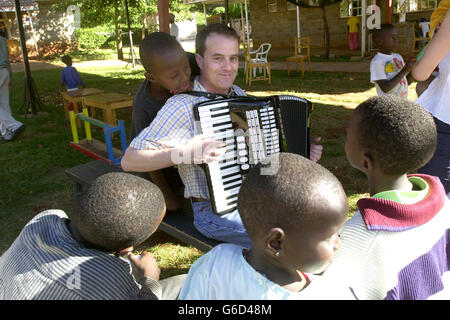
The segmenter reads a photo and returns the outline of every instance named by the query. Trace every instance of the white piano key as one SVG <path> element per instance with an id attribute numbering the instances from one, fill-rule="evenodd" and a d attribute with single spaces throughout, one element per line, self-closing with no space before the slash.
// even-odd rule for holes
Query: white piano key
<path id="1" fill-rule="evenodd" d="M 205 116 L 210 116 L 225 113 L 229 113 L 229 108 L 219 108 L 215 110 L 210 109 L 208 110 L 201 109 L 203 110 L 199 110 L 199 115 L 201 118 Z"/>
<path id="2" fill-rule="evenodd" d="M 221 132 L 215 132 L 214 134 L 214 138 L 217 139 L 222 139 L 227 138 L 234 137 L 234 130 L 230 129 L 232 130 L 228 130 Z"/>
<path id="3" fill-rule="evenodd" d="M 229 114 L 226 115 L 213 118 L 209 117 L 205 117 L 200 120 L 202 128 L 205 127 L 209 127 L 209 123 L 213 122 L 214 123 L 231 122 L 231 118 Z"/>
<path id="4" fill-rule="evenodd" d="M 239 187 L 236 187 L 236 188 L 225 191 L 223 196 L 224 196 L 225 199 L 231 196 L 238 194 L 240 189 L 240 185 Z"/>
<path id="5" fill-rule="evenodd" d="M 235 174 L 237 175 L 233 175 L 226 178 L 223 178 L 221 179 L 222 183 L 227 183 L 225 182 L 230 181 L 240 178 L 242 178 L 241 174 Z"/>
<path id="6" fill-rule="evenodd" d="M 225 184 L 224 183 L 225 189 L 235 186 L 239 185 L 239 187 L 242 183 L 242 180 L 237 180 L 232 182 Z M 227 191 L 226 189 L 225 191 Z"/>
<path id="7" fill-rule="evenodd" d="M 228 103 L 226 102 L 220 102 L 218 103 L 217 103 L 205 105 L 200 108 L 199 107 L 199 112 L 201 111 L 215 109 L 213 108 L 226 107 L 229 109 Z"/>
<path id="8" fill-rule="evenodd" d="M 203 128 L 207 129 L 205 128 L 216 130 L 220 130 L 230 128 L 232 128 L 232 123 L 226 123 L 219 125 L 214 126 L 214 124 L 213 122 L 209 122 L 210 123 L 203 124 L 202 127 Z"/>
<path id="9" fill-rule="evenodd" d="M 235 166 L 230 168 L 222 170 L 221 171 L 221 176 L 225 176 L 231 174 L 239 172 L 239 166 Z"/>
<path id="10" fill-rule="evenodd" d="M 219 167 L 222 168 L 230 165 L 237 164 L 237 160 L 236 159 L 222 163 L 219 163 Z"/>

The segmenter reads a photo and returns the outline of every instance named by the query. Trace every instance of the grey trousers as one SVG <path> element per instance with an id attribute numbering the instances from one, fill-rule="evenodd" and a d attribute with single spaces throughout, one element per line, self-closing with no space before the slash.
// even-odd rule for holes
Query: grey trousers
<path id="1" fill-rule="evenodd" d="M 448 198 L 450 199 L 450 125 L 435 118 L 434 119 L 436 125 L 437 133 L 437 145 L 435 153 L 430 161 L 424 166 L 418 170 L 418 172 L 435 176 L 439 177 L 441 181 L 444 186 Z"/>
<path id="2" fill-rule="evenodd" d="M 178 297 L 184 282 L 186 278 L 187 274 L 180 274 L 182 275 L 173 276 L 159 281 L 161 285 L 162 289 L 162 300 L 176 300 Z"/>
<path id="3" fill-rule="evenodd" d="M 10 77 L 9 72 L 7 68 L 0 68 L 0 134 L 5 137 L 11 134 L 11 133 L 22 125 L 22 123 L 14 119 L 11 112 L 9 101 L 9 87 Z"/>

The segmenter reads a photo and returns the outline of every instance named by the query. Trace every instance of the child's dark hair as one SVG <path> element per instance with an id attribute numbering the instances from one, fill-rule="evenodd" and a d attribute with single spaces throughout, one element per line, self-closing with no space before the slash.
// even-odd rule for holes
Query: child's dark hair
<path id="1" fill-rule="evenodd" d="M 198 33 L 197 33 L 195 45 L 196 45 L 196 53 L 203 56 L 206 49 L 205 44 L 206 40 L 210 34 L 214 33 L 222 35 L 227 37 L 236 39 L 239 44 L 239 37 L 236 31 L 232 28 L 231 28 L 224 24 L 218 23 L 208 25 L 204 28 Z"/>
<path id="2" fill-rule="evenodd" d="M 360 117 L 357 126 L 358 141 L 363 150 L 368 153 L 376 159 L 381 169 L 385 174 L 394 175 L 398 175 L 412 172 L 427 163 L 431 158 L 435 151 L 437 140 L 436 127 L 432 116 L 423 108 L 419 105 L 405 99 L 392 95 L 384 95 L 386 96 L 373 97 L 360 104 L 354 111 L 359 113 Z"/>
<path id="3" fill-rule="evenodd" d="M 184 50 L 176 39 L 167 33 L 163 32 L 153 32 L 146 36 L 142 41 L 139 48 L 140 59 L 144 68 L 147 72 L 151 72 L 152 68 L 153 59 L 156 54 L 160 55 L 165 53 L 170 50 L 179 50 L 184 52 Z"/>
<path id="4" fill-rule="evenodd" d="M 64 55 L 61 59 L 62 62 L 67 65 L 72 62 L 72 60 L 70 56 L 68 55 Z"/>
<path id="5" fill-rule="evenodd" d="M 384 23 L 380 25 L 380 28 L 373 29 L 372 36 L 374 41 L 378 41 L 378 39 L 380 39 L 386 30 L 390 30 L 395 28 L 396 27 L 392 24 L 388 23 Z"/>
<path id="6" fill-rule="evenodd" d="M 331 193 L 341 196 L 347 206 L 347 199 L 341 184 L 333 174 L 320 165 L 297 154 L 285 153 L 280 153 L 268 157 L 272 165 L 278 165 L 278 170 L 275 174 L 265 175 L 263 171 L 264 167 L 261 163 L 252 168 L 242 183 L 238 198 L 238 210 L 244 225 L 249 235 L 253 240 L 259 234 L 264 233 L 275 227 L 279 227 L 285 230 L 292 230 L 296 227 L 306 231 L 311 224 L 312 219 L 321 219 L 315 215 L 318 202 L 323 202 L 324 197 Z"/>
<path id="7" fill-rule="evenodd" d="M 147 239 L 157 228 L 165 208 L 165 203 L 162 193 L 158 187 L 147 180 L 128 173 L 115 172 L 117 173 L 108 173 L 97 178 L 92 185 L 77 198 L 73 220 L 76 227 L 81 236 L 91 245 L 95 248 L 109 252 L 115 252 L 129 247 L 138 245 Z"/>

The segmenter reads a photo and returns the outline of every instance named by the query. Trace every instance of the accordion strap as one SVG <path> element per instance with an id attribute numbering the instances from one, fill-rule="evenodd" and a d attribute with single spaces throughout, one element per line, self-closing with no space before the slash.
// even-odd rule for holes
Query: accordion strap
<path id="1" fill-rule="evenodd" d="M 233 96 L 231 95 L 227 95 L 210 92 L 202 91 L 188 91 L 184 93 L 187 94 L 200 97 L 205 97 L 209 99 L 225 98 L 229 98 Z"/>

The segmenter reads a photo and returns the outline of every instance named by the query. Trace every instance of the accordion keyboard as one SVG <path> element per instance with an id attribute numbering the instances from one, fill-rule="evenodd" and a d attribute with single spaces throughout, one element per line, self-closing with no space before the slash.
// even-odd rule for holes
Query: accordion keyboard
<path id="1" fill-rule="evenodd" d="M 307 156 L 309 141 L 309 101 L 300 98 L 288 96 L 274 96 L 262 98 L 245 97 L 211 100 L 194 105 L 194 115 L 196 122 L 197 132 L 209 135 L 215 140 L 225 142 L 225 152 L 220 161 L 205 164 L 206 174 L 213 211 L 220 215 L 236 210 L 239 191 L 246 174 L 253 166 L 261 162 L 268 156 L 282 151 L 283 139 L 287 141 L 287 146 L 292 148 L 292 152 Z"/>

